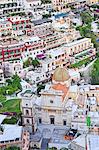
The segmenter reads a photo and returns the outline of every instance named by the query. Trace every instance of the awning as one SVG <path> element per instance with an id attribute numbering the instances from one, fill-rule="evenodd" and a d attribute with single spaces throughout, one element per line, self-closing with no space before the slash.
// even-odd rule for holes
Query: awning
<path id="1" fill-rule="evenodd" d="M 36 57 L 39 59 L 43 59 L 47 57 L 43 54 L 38 54 Z"/>

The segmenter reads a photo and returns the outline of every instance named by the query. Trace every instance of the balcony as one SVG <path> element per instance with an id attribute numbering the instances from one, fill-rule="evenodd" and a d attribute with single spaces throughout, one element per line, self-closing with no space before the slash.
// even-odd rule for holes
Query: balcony
<path id="1" fill-rule="evenodd" d="M 96 52 L 95 54 L 95 49 L 94 48 L 90 48 L 88 49 L 83 51 L 78 54 L 74 55 L 76 60 L 76 61 L 80 61 L 87 58 L 92 58 L 90 57 L 95 56 Z"/>

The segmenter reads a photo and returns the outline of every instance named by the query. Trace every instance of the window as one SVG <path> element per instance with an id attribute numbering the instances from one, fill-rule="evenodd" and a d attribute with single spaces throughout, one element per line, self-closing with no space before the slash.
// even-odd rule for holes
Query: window
<path id="1" fill-rule="evenodd" d="M 15 141 L 19 141 L 19 138 L 16 138 Z"/>
<path id="2" fill-rule="evenodd" d="M 29 125 L 30 122 L 28 118 L 26 121 Z"/>
<path id="3" fill-rule="evenodd" d="M 50 100 L 50 103 L 53 103 L 53 100 Z"/>
<path id="4" fill-rule="evenodd" d="M 42 123 L 42 119 L 40 117 L 39 119 L 39 123 L 41 124 Z"/>
<path id="5" fill-rule="evenodd" d="M 25 139 L 23 139 L 23 144 L 25 144 Z"/>
<path id="6" fill-rule="evenodd" d="M 87 95 L 87 99 L 89 97 L 88 93 Z"/>
<path id="7" fill-rule="evenodd" d="M 63 120 L 63 125 L 66 125 L 66 120 Z"/>
<path id="8" fill-rule="evenodd" d="M 50 120 L 50 124 L 55 124 L 55 120 L 54 117 L 51 117 Z"/>
<path id="9" fill-rule="evenodd" d="M 26 110 L 26 115 L 29 115 L 29 110 Z"/>

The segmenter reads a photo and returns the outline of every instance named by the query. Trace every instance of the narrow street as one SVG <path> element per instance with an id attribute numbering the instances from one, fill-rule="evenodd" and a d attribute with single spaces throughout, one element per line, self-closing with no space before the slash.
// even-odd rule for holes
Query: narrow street
<path id="1" fill-rule="evenodd" d="M 49 139 L 44 139 L 42 140 L 41 149 L 39 150 L 47 150 Z"/>

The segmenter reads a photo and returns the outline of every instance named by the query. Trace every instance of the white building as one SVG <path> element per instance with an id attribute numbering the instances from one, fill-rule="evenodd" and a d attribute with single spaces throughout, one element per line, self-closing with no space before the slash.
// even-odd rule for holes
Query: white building
<path id="1" fill-rule="evenodd" d="M 41 68 L 36 69 L 38 70 L 33 71 L 29 71 L 26 75 L 26 79 L 28 79 L 30 83 L 35 84 L 42 83 L 42 82 L 50 80 L 50 76 L 51 78 L 50 73 L 43 72 L 45 71 Z"/>
<path id="2" fill-rule="evenodd" d="M 14 60 L 16 61 L 11 62 L 13 61 L 5 62 L 4 63 L 3 61 L 2 66 L 4 70 L 5 75 L 8 76 L 14 75 L 17 74 L 15 73 L 20 74 L 21 70 L 23 69 L 23 65 L 22 61 L 18 60 Z"/>
<path id="3" fill-rule="evenodd" d="M 6 148 L 8 146 L 13 146 L 11 145 L 16 146 L 17 146 L 21 148 L 22 148 L 22 127 L 17 125 L 3 125 L 2 123 L 0 133 L 0 147 L 2 148 Z"/>
<path id="4" fill-rule="evenodd" d="M 90 150 L 99 150 L 99 135 L 88 135 L 87 138 L 87 149 Z"/>
<path id="5" fill-rule="evenodd" d="M 86 141 L 85 137 L 86 139 L 86 135 L 82 134 L 84 135 L 81 135 L 75 139 L 71 142 L 71 146 L 70 146 L 72 150 L 85 150 L 86 148 L 85 143 L 86 143 L 85 139 Z"/>

